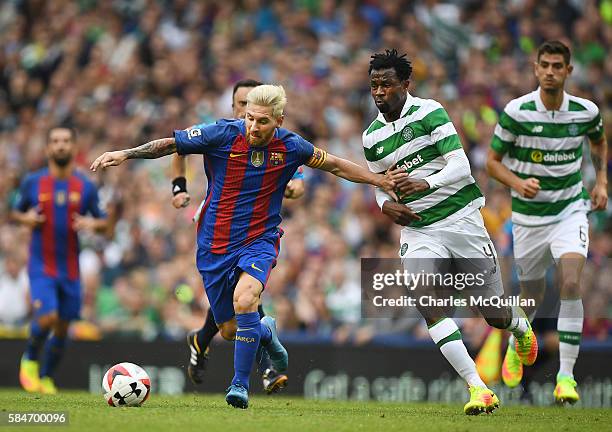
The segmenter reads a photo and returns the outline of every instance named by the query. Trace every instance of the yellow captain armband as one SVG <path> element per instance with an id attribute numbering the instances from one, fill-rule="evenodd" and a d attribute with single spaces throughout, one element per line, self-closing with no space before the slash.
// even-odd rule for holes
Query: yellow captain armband
<path id="1" fill-rule="evenodd" d="M 314 151 L 312 156 L 311 157 L 306 163 L 305 165 L 312 168 L 320 168 L 325 162 L 327 158 L 327 152 L 317 147 L 314 147 Z"/>

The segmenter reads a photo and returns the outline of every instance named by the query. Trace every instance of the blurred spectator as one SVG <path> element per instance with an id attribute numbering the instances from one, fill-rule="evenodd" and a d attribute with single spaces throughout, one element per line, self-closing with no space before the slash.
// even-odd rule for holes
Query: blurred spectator
<path id="1" fill-rule="evenodd" d="M 17 335 L 26 336 L 25 329 L 30 308 L 29 303 L 29 283 L 27 274 L 24 264 L 24 260 L 15 253 L 11 253 L 6 256 L 3 263 L 0 264 L 0 336 L 13 336 Z"/>

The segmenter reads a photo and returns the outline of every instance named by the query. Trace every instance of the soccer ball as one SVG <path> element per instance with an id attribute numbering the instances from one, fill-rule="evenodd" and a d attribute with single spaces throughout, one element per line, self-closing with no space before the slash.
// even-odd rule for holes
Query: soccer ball
<path id="1" fill-rule="evenodd" d="M 103 378 L 102 385 L 104 392 L 104 397 L 110 406 L 118 407 L 121 406 L 140 406 L 149 397 L 150 391 L 150 378 L 143 368 L 132 363 L 124 362 L 112 366 L 105 374 Z"/>

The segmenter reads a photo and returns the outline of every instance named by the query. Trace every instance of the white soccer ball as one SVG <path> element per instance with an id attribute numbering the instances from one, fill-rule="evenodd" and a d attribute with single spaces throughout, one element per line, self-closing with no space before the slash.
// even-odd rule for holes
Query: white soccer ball
<path id="1" fill-rule="evenodd" d="M 103 378 L 102 385 L 104 392 L 104 397 L 108 404 L 115 407 L 124 406 L 140 406 L 149 397 L 150 391 L 150 378 L 143 368 L 132 363 L 124 362 L 112 366 L 105 374 Z"/>

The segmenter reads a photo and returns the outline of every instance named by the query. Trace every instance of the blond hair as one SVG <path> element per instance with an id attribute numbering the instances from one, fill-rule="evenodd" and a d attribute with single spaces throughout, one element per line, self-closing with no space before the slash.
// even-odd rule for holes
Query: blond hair
<path id="1" fill-rule="evenodd" d="M 247 95 L 247 103 L 255 105 L 263 106 L 272 108 L 272 115 L 277 118 L 283 115 L 284 108 L 287 102 L 286 94 L 284 88 L 280 85 L 261 85 L 253 88 Z"/>

